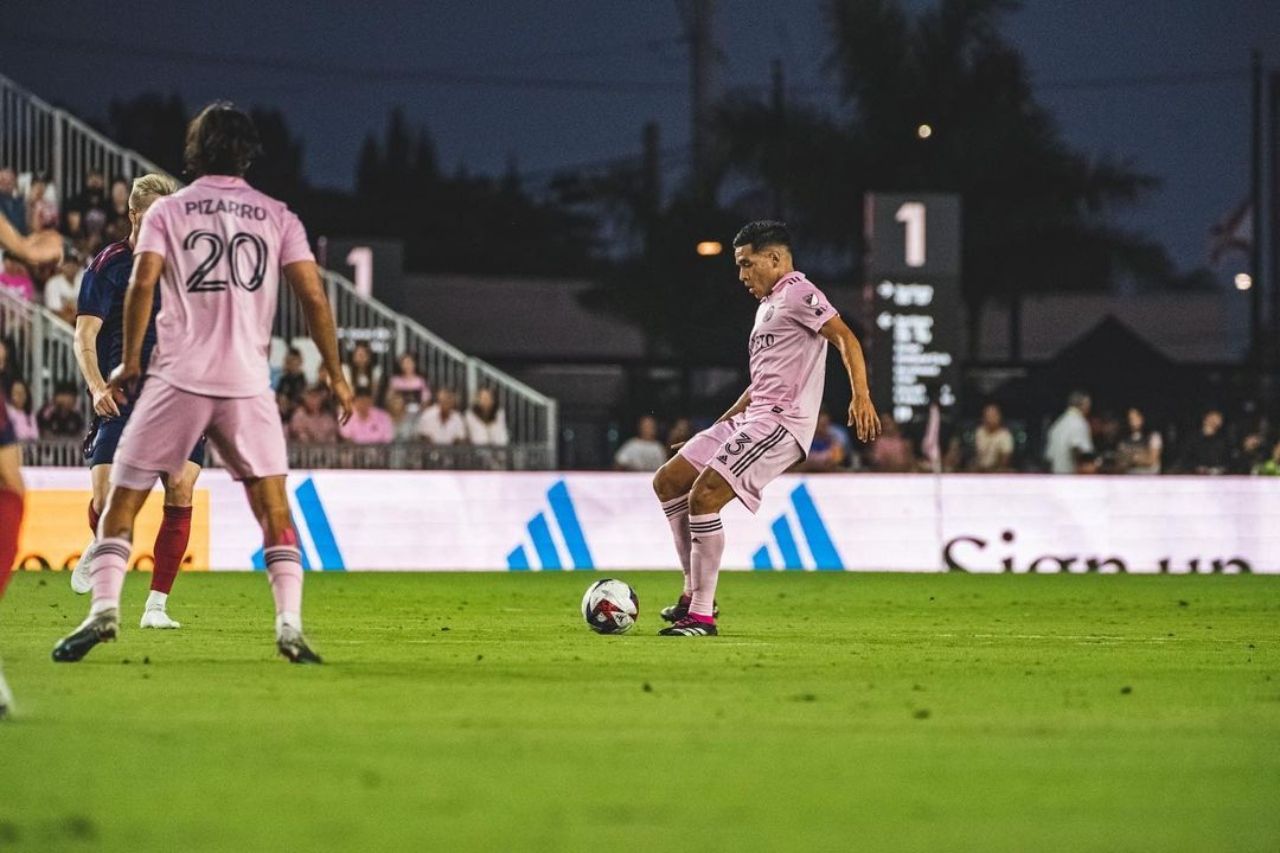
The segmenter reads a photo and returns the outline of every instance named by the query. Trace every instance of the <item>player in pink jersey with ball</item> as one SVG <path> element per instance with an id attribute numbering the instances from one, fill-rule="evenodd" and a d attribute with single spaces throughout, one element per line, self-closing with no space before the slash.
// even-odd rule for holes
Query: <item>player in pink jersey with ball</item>
<path id="1" fill-rule="evenodd" d="M 839 350 L 852 390 L 848 421 L 862 441 L 873 441 L 880 433 L 880 423 L 869 394 L 864 356 L 856 338 L 820 290 L 793 266 L 789 232 L 782 222 L 756 221 L 742 227 L 733 242 L 740 280 L 760 303 L 749 342 L 751 384 L 741 397 L 714 425 L 693 437 L 656 474 L 653 487 L 671 526 L 684 574 L 684 588 L 678 603 L 662 610 L 662 617 L 673 624 L 659 632 L 668 636 L 716 636 L 715 593 L 725 542 L 719 511 L 736 497 L 753 513 L 757 512 L 765 485 L 803 459 L 811 445 L 823 396 L 827 342 Z"/>
<path id="2" fill-rule="evenodd" d="M 110 386 L 122 394 L 141 377 L 141 351 L 157 283 L 162 289 L 154 348 L 141 394 L 119 444 L 90 570 L 93 593 L 89 617 L 53 649 L 54 661 L 78 661 L 100 642 L 116 639 L 118 611 L 135 518 L 161 474 L 178 475 L 201 434 L 206 434 L 235 478 L 244 482 L 250 505 L 263 530 L 266 564 L 276 607 L 276 648 L 293 663 L 320 663 L 304 638 L 301 619 L 302 566 L 286 492 L 287 453 L 268 371 L 268 354 L 282 276 L 300 303 L 329 375 L 344 422 L 351 414 L 352 391 L 342 377 L 334 320 L 302 224 L 285 205 L 253 189 L 243 177 L 261 147 L 251 118 L 224 101 L 207 106 L 188 126 L 185 151 L 187 169 L 197 178 L 190 186 L 154 202 L 142 221 L 125 306 L 123 362 L 111 373 Z"/>

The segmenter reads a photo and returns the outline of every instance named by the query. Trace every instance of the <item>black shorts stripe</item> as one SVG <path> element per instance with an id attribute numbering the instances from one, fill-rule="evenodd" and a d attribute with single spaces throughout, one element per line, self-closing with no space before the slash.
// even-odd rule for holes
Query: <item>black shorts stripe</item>
<path id="1" fill-rule="evenodd" d="M 733 474 L 739 476 L 756 461 L 781 441 L 788 434 L 784 428 L 779 427 L 755 448 L 732 466 L 731 470 Z"/>

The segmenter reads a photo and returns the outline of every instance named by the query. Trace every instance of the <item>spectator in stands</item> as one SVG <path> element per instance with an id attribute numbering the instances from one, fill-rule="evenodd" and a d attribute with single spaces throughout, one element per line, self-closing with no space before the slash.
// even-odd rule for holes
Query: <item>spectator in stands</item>
<path id="1" fill-rule="evenodd" d="M 0 288 L 22 300 L 31 302 L 35 301 L 36 294 L 34 282 L 30 276 L 27 267 L 10 256 L 6 255 L 0 265 Z"/>
<path id="2" fill-rule="evenodd" d="M 293 412 L 288 423 L 287 434 L 290 439 L 302 443 L 332 443 L 338 440 L 338 427 L 337 418 L 325 407 L 329 393 L 327 386 L 317 385 L 310 388 L 303 394 L 302 405 Z"/>
<path id="3" fill-rule="evenodd" d="M 27 215 L 26 205 L 17 188 L 16 174 L 12 168 L 2 167 L 0 171 L 0 215 L 4 215 L 19 233 L 26 233 L 28 220 Z"/>
<path id="4" fill-rule="evenodd" d="M 39 426 L 36 418 L 32 412 L 32 402 L 29 390 L 24 382 L 19 380 L 14 382 L 9 390 L 6 403 L 9 420 L 13 424 L 15 436 L 19 442 L 34 441 L 39 439 Z"/>
<path id="5" fill-rule="evenodd" d="M 395 393 L 387 395 L 386 410 L 393 426 L 393 441 L 400 443 L 412 441 L 415 435 L 417 422 L 414 414 L 408 411 L 403 397 Z"/>
<path id="6" fill-rule="evenodd" d="M 50 185 L 44 176 L 36 174 L 32 178 L 26 199 L 27 222 L 32 230 L 49 229 L 58 229 L 60 213 L 56 189 Z"/>
<path id="7" fill-rule="evenodd" d="M 1277 441 L 1272 448 L 1270 457 L 1254 466 L 1252 473 L 1255 475 L 1268 476 L 1280 476 L 1280 441 Z"/>
<path id="8" fill-rule="evenodd" d="M 303 356 L 299 349 L 290 347 L 284 359 L 282 372 L 276 383 L 275 389 L 278 405 L 283 419 L 287 421 L 301 404 L 303 396 L 308 386 L 307 378 L 303 369 Z"/>
<path id="9" fill-rule="evenodd" d="M 93 169 L 86 177 L 84 188 L 67 204 L 66 225 L 68 234 L 75 238 L 88 240 L 90 252 L 95 252 L 102 243 L 102 233 L 107 223 L 109 206 L 103 173 Z"/>
<path id="10" fill-rule="evenodd" d="M 657 440 L 658 430 L 656 421 L 652 416 L 646 415 L 641 417 L 637 423 L 637 435 L 624 443 L 615 454 L 614 465 L 615 470 L 655 472 L 668 460 L 668 449 Z"/>
<path id="11" fill-rule="evenodd" d="M 10 342 L 0 337 L 0 388 L 8 393 L 14 383 L 20 379 L 16 362 L 10 355 L 12 351 Z"/>
<path id="12" fill-rule="evenodd" d="M 353 391 L 366 390 L 376 399 L 381 398 L 381 367 L 375 363 L 373 351 L 368 341 L 358 341 L 351 352 L 348 363 L 343 365 L 343 373 Z"/>
<path id="13" fill-rule="evenodd" d="M 107 216 L 104 232 L 106 242 L 113 242 L 127 238 L 131 232 L 132 224 L 128 215 L 128 202 L 130 191 L 129 184 L 120 177 L 112 181 L 108 197 Z"/>
<path id="14" fill-rule="evenodd" d="M 74 326 L 77 310 L 77 300 L 84 272 L 84 268 L 78 256 L 73 252 L 69 252 L 55 274 L 46 281 L 44 287 L 44 306 L 70 324 Z"/>
<path id="15" fill-rule="evenodd" d="M 815 472 L 831 472 L 844 467 L 849 455 L 849 446 L 846 438 L 833 428 L 832 419 L 828 411 L 824 410 L 819 413 L 812 443 L 808 455 L 800 467 L 801 470 Z"/>
<path id="16" fill-rule="evenodd" d="M 42 408 L 37 417 L 37 422 L 41 435 L 45 437 L 62 438 L 80 437 L 85 427 L 84 420 L 76 405 L 77 399 L 76 386 L 69 384 L 61 384 L 55 387 L 53 399 Z"/>
<path id="17" fill-rule="evenodd" d="M 1097 473 L 1097 462 L 1088 419 L 1092 401 L 1088 394 L 1081 391 L 1074 391 L 1069 395 L 1067 409 L 1053 422 L 1048 431 L 1044 455 L 1051 472 L 1056 474 Z"/>
<path id="18" fill-rule="evenodd" d="M 971 472 L 983 473 L 1006 472 L 1012 470 L 1012 459 L 1015 445 L 1012 433 L 1003 423 L 1003 416 L 1000 407 L 994 403 L 988 403 L 983 408 L 981 422 L 974 434 L 974 454 L 970 467 Z"/>
<path id="19" fill-rule="evenodd" d="M 1134 474 L 1160 474 L 1162 465 L 1163 440 L 1159 431 L 1147 428 L 1144 413 L 1136 407 L 1131 407 L 1126 414 L 1127 428 L 1117 444 L 1117 468 L 1121 473 Z"/>
<path id="20" fill-rule="evenodd" d="M 418 372 L 418 365 L 413 353 L 401 353 L 397 361 L 396 373 L 390 380 L 387 394 L 388 398 L 393 395 L 401 397 L 407 410 L 414 413 L 429 405 L 432 399 L 431 389 L 425 377 Z"/>
<path id="21" fill-rule="evenodd" d="M 913 446 L 910 440 L 903 434 L 897 420 L 887 416 L 882 423 L 882 435 L 869 447 L 870 467 L 873 471 L 884 473 L 903 473 L 915 471 L 917 464 Z"/>
<path id="22" fill-rule="evenodd" d="M 1183 449 L 1180 467 L 1184 472 L 1206 475 L 1226 474 L 1231 460 L 1231 452 L 1229 443 L 1223 429 L 1224 420 L 1220 411 L 1212 408 L 1204 414 L 1199 432 L 1192 436 Z"/>
<path id="23" fill-rule="evenodd" d="M 375 406 L 372 394 L 368 389 L 363 388 L 354 392 L 353 413 L 348 422 L 339 427 L 339 433 L 344 440 L 356 444 L 386 444 L 392 442 L 395 430 L 390 415 L 384 410 Z"/>
<path id="24" fill-rule="evenodd" d="M 436 396 L 436 403 L 423 410 L 418 419 L 417 433 L 422 439 L 431 444 L 442 445 L 459 445 L 467 443 L 467 429 L 463 418 L 456 408 L 456 394 L 449 388 L 440 388 Z"/>
<path id="25" fill-rule="evenodd" d="M 694 433 L 692 423 L 688 417 L 678 417 L 670 428 L 666 437 L 667 453 L 669 457 L 674 455 L 680 447 L 692 437 Z"/>
<path id="26" fill-rule="evenodd" d="M 497 404 L 496 396 L 491 388 L 482 387 L 477 390 L 473 404 L 466 413 L 465 418 L 469 443 L 478 446 L 507 446 L 510 441 L 504 412 Z"/>

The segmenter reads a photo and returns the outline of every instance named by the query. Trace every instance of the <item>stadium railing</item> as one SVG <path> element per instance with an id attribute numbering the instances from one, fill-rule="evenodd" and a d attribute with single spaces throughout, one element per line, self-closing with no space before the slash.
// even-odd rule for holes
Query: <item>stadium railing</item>
<path id="1" fill-rule="evenodd" d="M 74 331 L 66 322 L 42 306 L 32 303 L 6 289 L 0 289 L 0 338 L 10 345 L 9 359 L 18 367 L 16 373 L 28 383 L 34 410 L 38 411 L 53 395 L 55 387 L 60 383 L 76 380 L 79 376 L 74 354 Z M 80 402 L 81 414 L 88 420 L 92 413 L 87 395 L 80 395 L 84 397 Z"/>
<path id="2" fill-rule="evenodd" d="M 147 172 L 164 171 L 144 157 L 115 143 L 72 115 L 49 104 L 7 77 L 0 75 L 0 166 L 9 166 L 19 173 L 30 172 L 47 174 L 64 199 L 79 192 L 89 171 L 100 170 L 109 182 L 116 178 L 131 179 Z"/>

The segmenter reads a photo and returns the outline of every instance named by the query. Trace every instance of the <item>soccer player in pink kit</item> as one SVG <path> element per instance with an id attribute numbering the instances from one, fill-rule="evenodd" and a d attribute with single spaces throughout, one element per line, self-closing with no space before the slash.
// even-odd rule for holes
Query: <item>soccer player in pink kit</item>
<path id="1" fill-rule="evenodd" d="M 715 593 L 725 540 L 719 512 L 736 497 L 753 513 L 758 510 L 764 486 L 805 457 L 813 438 L 823 394 L 827 342 L 839 350 L 852 390 L 848 421 L 861 441 L 874 441 L 881 425 L 870 397 L 864 358 L 859 342 L 822 293 L 801 273 L 794 269 L 789 231 L 784 223 L 765 220 L 744 225 L 733 241 L 740 280 L 760 303 L 749 342 L 751 384 L 736 403 L 712 426 L 692 438 L 655 474 L 654 490 L 669 521 L 684 573 L 684 589 L 678 602 L 662 611 L 663 620 L 674 623 L 658 633 L 669 636 L 706 636 L 717 635 Z"/>
<path id="2" fill-rule="evenodd" d="M 252 511 L 263 529 L 267 569 L 276 609 L 276 636 L 278 652 L 294 663 L 321 663 L 304 638 L 301 619 L 302 566 L 286 492 L 287 454 L 276 403 L 268 378 L 268 354 L 282 273 L 301 305 L 329 376 L 344 422 L 351 414 L 352 392 L 342 377 L 334 322 L 303 226 L 285 205 L 253 189 L 243 177 L 260 148 L 257 131 L 247 115 L 224 102 L 210 104 L 189 124 L 184 155 L 188 171 L 198 177 L 190 186 L 154 202 L 142 221 L 126 300 L 123 361 L 111 374 L 110 387 L 126 393 L 141 377 L 141 353 L 157 283 L 163 288 L 154 348 L 141 394 L 122 436 L 111 474 L 111 486 L 90 565 L 92 601 L 89 617 L 53 649 L 54 661 L 78 661 L 100 642 L 114 640 L 118 631 L 118 609 L 136 516 L 160 475 L 178 476 L 202 433 L 214 443 L 228 470 L 245 485 Z"/>

